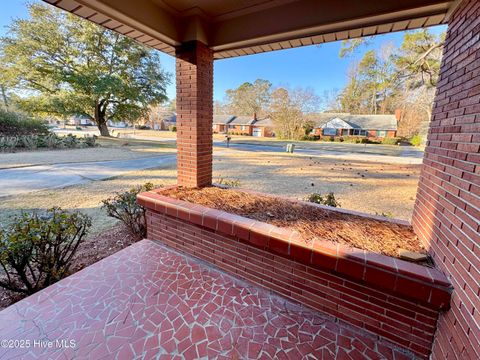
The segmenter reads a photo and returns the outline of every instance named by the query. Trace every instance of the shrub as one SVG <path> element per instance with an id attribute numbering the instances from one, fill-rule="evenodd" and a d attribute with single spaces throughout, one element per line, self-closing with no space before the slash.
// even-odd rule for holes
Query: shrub
<path id="1" fill-rule="evenodd" d="M 147 183 L 142 186 L 139 186 L 122 193 L 116 193 L 115 196 L 102 201 L 103 205 L 107 212 L 108 216 L 115 218 L 123 222 L 127 227 L 131 233 L 133 235 L 139 239 L 146 237 L 146 209 L 137 203 L 137 195 L 141 192 L 152 190 L 154 187 L 152 183 Z"/>
<path id="2" fill-rule="evenodd" d="M 379 213 L 377 212 L 375 213 L 378 217 L 379 216 L 387 218 L 394 218 L 393 214 L 390 212 L 383 212 Z"/>
<path id="3" fill-rule="evenodd" d="M 44 122 L 38 119 L 30 118 L 21 114 L 0 109 L 0 134 L 5 136 L 28 135 L 33 135 L 48 134 L 48 128 Z"/>
<path id="4" fill-rule="evenodd" d="M 399 144 L 401 139 L 398 137 L 392 137 L 394 138 L 388 137 L 384 137 L 381 141 L 382 144 L 391 145 L 397 145 Z"/>
<path id="5" fill-rule="evenodd" d="M 68 148 L 73 148 L 77 147 L 80 143 L 79 139 L 74 135 L 70 134 L 69 134 L 63 138 L 63 144 Z"/>
<path id="6" fill-rule="evenodd" d="M 72 260 L 79 246 L 83 241 L 91 225 L 91 219 L 87 216 L 78 212 L 69 213 L 58 208 L 52 208 L 41 215 L 34 213 L 25 213 L 15 218 L 12 225 L 4 232 L 0 234 L 0 263 L 5 274 L 0 280 L 0 286 L 12 291 L 29 295 L 46 287 L 68 275 Z"/>
<path id="7" fill-rule="evenodd" d="M 313 193 L 306 197 L 306 201 L 318 204 L 320 204 L 333 207 L 339 207 L 341 206 L 339 202 L 337 201 L 333 192 L 331 192 L 325 195 L 324 195 L 317 193 Z"/>
<path id="8" fill-rule="evenodd" d="M 421 145 L 423 141 L 422 142 L 422 138 L 421 136 L 417 134 L 418 135 L 414 135 L 410 140 L 411 145 L 416 146 L 417 146 L 417 147 Z"/>
<path id="9" fill-rule="evenodd" d="M 43 140 L 45 147 L 50 148 L 60 148 L 63 146 L 63 142 L 61 138 L 56 135 L 55 133 L 51 133 L 43 138 Z"/>
<path id="10" fill-rule="evenodd" d="M 88 147 L 94 147 L 98 144 L 96 144 L 97 137 L 96 135 L 90 136 L 86 135 L 83 139 L 84 144 Z"/>
<path id="11" fill-rule="evenodd" d="M 231 180 L 220 177 L 216 182 L 219 185 L 229 187 L 240 187 L 241 183 L 240 184 L 240 180 L 236 179 Z"/>
<path id="12" fill-rule="evenodd" d="M 22 146 L 27 149 L 32 150 L 37 148 L 39 144 L 39 137 L 36 135 L 24 135 L 20 137 Z"/>
<path id="13" fill-rule="evenodd" d="M 176 132 L 177 131 L 177 127 L 175 125 L 171 125 L 169 128 L 171 132 Z"/>
<path id="14" fill-rule="evenodd" d="M 0 149 L 5 150 L 11 150 L 15 148 L 19 145 L 20 141 L 18 137 L 16 136 L 11 136 L 7 137 L 0 137 Z"/>

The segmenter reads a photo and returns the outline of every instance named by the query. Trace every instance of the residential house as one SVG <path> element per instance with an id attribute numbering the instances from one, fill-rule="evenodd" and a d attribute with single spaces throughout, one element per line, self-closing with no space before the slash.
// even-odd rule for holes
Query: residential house
<path id="1" fill-rule="evenodd" d="M 321 136 L 356 136 L 382 138 L 388 137 L 392 138 L 396 136 L 397 132 L 397 125 L 398 121 L 396 115 L 354 115 L 346 113 L 322 113 L 311 118 L 314 124 L 313 134 Z"/>
<path id="2" fill-rule="evenodd" d="M 176 113 L 172 111 L 164 109 L 160 107 L 152 108 L 149 115 L 147 119 L 144 120 L 143 125 L 147 126 L 154 130 L 170 130 L 172 126 L 176 126 Z"/>
<path id="3" fill-rule="evenodd" d="M 272 120 L 268 118 L 262 119 L 258 119 L 254 116 L 217 115 L 214 115 L 213 120 L 213 133 L 225 133 L 254 136 L 263 137 L 272 137 L 274 136 Z"/>
<path id="4" fill-rule="evenodd" d="M 235 118 L 235 116 L 231 115 L 214 115 L 213 118 L 212 128 L 214 133 L 225 133 L 227 129 L 227 124 Z"/>
<path id="5" fill-rule="evenodd" d="M 227 125 L 228 133 L 242 135 L 252 135 L 252 127 L 253 125 L 257 120 L 255 116 L 236 116 L 230 121 L 229 121 Z"/>
<path id="6" fill-rule="evenodd" d="M 261 119 L 256 121 L 253 125 L 252 132 L 252 136 L 259 137 L 275 137 L 275 133 L 273 129 L 273 122 L 271 118 L 264 118 L 266 119 Z"/>
<path id="7" fill-rule="evenodd" d="M 72 115 L 68 120 L 67 123 L 71 125 L 82 126 L 94 126 L 95 124 L 93 120 L 88 116 L 87 115 L 75 114 L 76 115 Z"/>

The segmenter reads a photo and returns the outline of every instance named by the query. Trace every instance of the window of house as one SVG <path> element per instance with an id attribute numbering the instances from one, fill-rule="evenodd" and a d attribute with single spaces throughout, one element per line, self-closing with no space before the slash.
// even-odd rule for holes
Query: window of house
<path id="1" fill-rule="evenodd" d="M 337 133 L 337 129 L 333 128 L 324 128 L 323 131 L 323 135 L 328 136 L 335 136 Z"/>
<path id="2" fill-rule="evenodd" d="M 379 137 L 386 137 L 387 133 L 385 130 L 377 130 L 376 132 L 376 136 Z"/>
<path id="3" fill-rule="evenodd" d="M 246 131 L 247 130 L 247 126 L 246 125 L 242 125 L 241 128 L 242 131 Z"/>
<path id="4" fill-rule="evenodd" d="M 355 136 L 367 136 L 367 130 L 355 129 L 353 129 L 352 134 Z"/>

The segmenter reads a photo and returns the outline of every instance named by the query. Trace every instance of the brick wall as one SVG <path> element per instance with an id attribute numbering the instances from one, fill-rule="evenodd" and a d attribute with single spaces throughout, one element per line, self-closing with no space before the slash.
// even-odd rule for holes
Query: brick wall
<path id="1" fill-rule="evenodd" d="M 416 232 L 429 249 L 438 266 L 450 278 L 454 288 L 450 311 L 440 317 L 433 352 L 433 359 L 480 359 L 480 173 L 480 0 L 465 0 L 450 19 L 436 96 L 412 222 Z"/>
<path id="2" fill-rule="evenodd" d="M 272 290 L 284 296 L 331 315 L 411 350 L 419 356 L 425 358 L 429 355 L 439 312 L 447 308 L 450 297 L 450 285 L 444 276 L 436 270 L 377 254 L 349 248 L 323 241 L 305 243 L 297 233 L 253 220 L 166 197 L 154 191 L 140 194 L 138 198 L 139 203 L 147 207 L 147 226 L 149 239 L 158 240 L 176 249 L 207 261 L 230 273 Z"/>
<path id="3" fill-rule="evenodd" d="M 198 187 L 210 185 L 212 180 L 212 131 L 213 109 L 213 52 L 201 42 L 193 41 L 182 45 L 176 52 L 177 126 L 177 158 L 178 184 L 183 186 Z"/>

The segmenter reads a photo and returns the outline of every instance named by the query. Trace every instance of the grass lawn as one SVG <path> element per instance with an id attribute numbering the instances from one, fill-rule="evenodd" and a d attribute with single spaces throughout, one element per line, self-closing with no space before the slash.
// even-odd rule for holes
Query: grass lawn
<path id="1" fill-rule="evenodd" d="M 412 212 L 418 179 L 420 165 L 397 165 L 336 159 L 324 157 L 319 158 L 279 153 L 249 152 L 230 149 L 220 149 L 214 157 L 214 180 L 218 182 L 219 178 L 240 180 L 240 186 L 268 193 L 297 198 L 302 198 L 314 192 L 324 193 L 334 192 L 342 207 L 370 213 L 388 213 L 397 218 L 409 220 Z M 175 165 L 169 165 L 160 169 L 152 169 L 130 172 L 117 177 L 64 188 L 60 190 L 48 190 L 3 198 L 0 204 L 0 223 L 6 223 L 11 216 L 24 210 L 47 209 L 56 205 L 66 209 L 78 209 L 93 217 L 93 233 L 97 233 L 114 225 L 115 221 L 107 216 L 101 208 L 101 201 L 119 191 L 126 191 L 132 187 L 149 181 L 157 185 L 168 185 L 176 183 L 176 172 Z M 21 161 L 33 163 L 60 161 L 71 162 L 75 159 L 79 161 L 91 161 L 98 158 L 105 159 L 133 158 L 157 155 L 161 152 L 174 152 L 171 147 L 113 146 L 103 148 L 9 154 L 4 154 L 0 156 L 22 155 L 13 164 L 18 165 Z M 42 159 L 28 159 L 39 154 L 43 155 Z"/>

